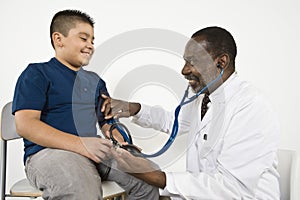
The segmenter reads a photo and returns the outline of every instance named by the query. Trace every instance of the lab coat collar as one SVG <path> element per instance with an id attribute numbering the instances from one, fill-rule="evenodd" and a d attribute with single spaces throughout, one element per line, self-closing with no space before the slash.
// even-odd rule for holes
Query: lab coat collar
<path id="1" fill-rule="evenodd" d="M 209 96 L 210 99 L 213 104 L 216 103 L 223 103 L 227 100 L 231 98 L 236 91 L 232 89 L 231 85 L 235 85 L 236 81 L 234 80 L 238 79 L 238 77 L 237 72 L 234 72 L 226 81 L 213 92 Z M 236 88 L 235 86 L 234 88 Z"/>
<path id="2" fill-rule="evenodd" d="M 211 94 L 209 96 L 210 100 L 212 105 L 209 105 L 213 107 L 219 106 L 221 106 L 217 104 L 220 104 L 222 105 L 227 101 L 238 91 L 236 91 L 238 87 L 235 85 L 238 85 L 237 81 L 238 77 L 237 73 L 235 72 L 218 88 Z M 203 127 L 211 120 L 211 113 L 213 109 L 209 109 L 207 113 L 204 117 L 202 121 Z M 202 95 L 202 100 L 204 96 L 205 95 Z M 230 86 L 233 85 L 232 87 Z"/>

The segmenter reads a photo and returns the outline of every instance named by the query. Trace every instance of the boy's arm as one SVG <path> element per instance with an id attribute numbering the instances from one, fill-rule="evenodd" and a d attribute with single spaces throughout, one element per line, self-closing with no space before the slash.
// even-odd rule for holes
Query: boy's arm
<path id="1" fill-rule="evenodd" d="M 19 135 L 26 139 L 31 141 L 41 146 L 52 148 L 61 149 L 70 151 L 75 152 L 89 158 L 98 163 L 102 161 L 106 156 L 110 154 L 110 150 L 112 146 L 111 142 L 105 139 L 98 138 L 94 137 L 81 137 L 61 131 L 50 126 L 40 120 L 41 111 L 33 110 L 20 110 L 15 112 L 16 129 Z"/>

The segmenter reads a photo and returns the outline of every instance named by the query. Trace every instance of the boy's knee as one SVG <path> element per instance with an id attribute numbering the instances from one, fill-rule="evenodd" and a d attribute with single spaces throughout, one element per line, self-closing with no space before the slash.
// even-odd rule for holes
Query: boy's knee
<path id="1" fill-rule="evenodd" d="M 64 179 L 52 185 L 45 189 L 43 196 L 47 196 L 55 199 L 76 200 L 89 199 L 102 199 L 102 195 L 101 180 L 97 181 L 96 182 L 92 180 L 90 181 L 78 180 L 76 181 L 72 180 Z"/>

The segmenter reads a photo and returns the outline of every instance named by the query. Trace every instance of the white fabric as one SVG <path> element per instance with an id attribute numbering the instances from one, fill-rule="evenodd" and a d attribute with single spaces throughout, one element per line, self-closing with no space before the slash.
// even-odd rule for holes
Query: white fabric
<path id="1" fill-rule="evenodd" d="M 189 104 L 183 106 L 179 118 L 179 134 L 188 134 L 187 157 L 187 172 L 166 172 L 167 183 L 163 193 L 168 193 L 176 199 L 227 199 L 225 200 L 234 199 L 279 199 L 280 194 L 279 189 L 279 175 L 276 170 L 277 162 L 277 151 L 280 131 L 276 117 L 269 104 L 259 92 L 247 82 L 241 81 L 235 72 L 226 82 L 209 96 L 212 103 L 209 109 L 201 122 L 201 97 Z M 171 132 L 174 117 L 172 112 L 168 112 L 159 107 L 153 107 L 142 105 L 142 110 L 131 120 L 135 123 L 144 127 L 151 127 L 167 133 Z M 202 139 L 204 134 L 207 134 L 207 140 Z"/>

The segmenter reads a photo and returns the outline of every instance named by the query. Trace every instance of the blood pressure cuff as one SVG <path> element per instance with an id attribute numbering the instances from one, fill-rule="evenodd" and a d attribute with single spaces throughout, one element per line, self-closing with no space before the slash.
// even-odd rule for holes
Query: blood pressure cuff
<path id="1" fill-rule="evenodd" d="M 102 180 L 103 181 L 107 180 L 109 174 L 111 169 L 111 160 L 107 160 L 107 161 L 99 163 L 96 163 L 96 167 L 99 173 Z"/>
<path id="2" fill-rule="evenodd" d="M 105 161 L 97 164 L 96 162 L 96 167 L 99 173 L 101 178 L 103 181 L 107 180 L 109 174 L 111 170 L 112 160 L 107 160 Z M 122 148 L 128 151 L 133 155 L 139 157 L 143 157 L 142 153 L 141 152 L 136 146 L 128 144 L 129 145 L 123 145 L 119 148 Z"/>

